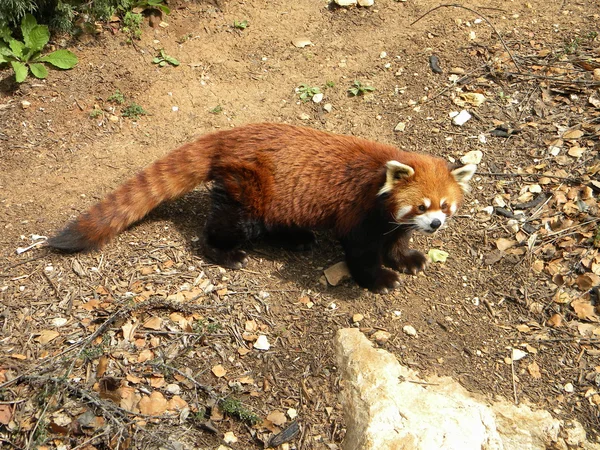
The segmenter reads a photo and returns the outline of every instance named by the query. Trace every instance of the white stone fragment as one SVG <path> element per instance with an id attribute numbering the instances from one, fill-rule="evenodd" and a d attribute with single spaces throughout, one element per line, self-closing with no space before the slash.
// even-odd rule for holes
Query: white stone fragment
<path id="1" fill-rule="evenodd" d="M 263 335 L 260 335 L 254 343 L 253 346 L 254 349 L 266 351 L 269 350 L 271 345 L 268 341 L 267 336 Z"/>
<path id="2" fill-rule="evenodd" d="M 479 150 L 472 150 L 474 151 L 470 151 L 460 158 L 461 163 L 466 164 L 473 164 L 477 165 L 481 162 L 483 155 L 483 153 Z"/>
<path id="3" fill-rule="evenodd" d="M 409 336 L 413 336 L 413 337 L 417 335 L 417 331 L 416 330 L 413 326 L 409 325 L 407 325 L 403 327 L 403 332 Z"/>
<path id="4" fill-rule="evenodd" d="M 373 6 L 374 2 L 374 0 L 358 0 L 358 5 L 365 7 Z"/>
<path id="5" fill-rule="evenodd" d="M 318 93 L 314 95 L 313 94 L 312 101 L 315 103 L 319 103 L 323 100 L 324 94 L 322 93 Z"/>
<path id="6" fill-rule="evenodd" d="M 464 125 L 467 121 L 471 119 L 471 115 L 468 111 L 464 110 L 461 110 L 457 115 L 453 117 L 452 121 L 454 125 L 460 126 Z"/>
<path id="7" fill-rule="evenodd" d="M 357 4 L 357 0 L 335 0 L 335 3 L 340 6 L 350 6 L 355 5 Z"/>
<path id="8" fill-rule="evenodd" d="M 513 348 L 511 353 L 511 357 L 512 361 L 518 361 L 528 355 L 528 353 L 522 350 Z"/>

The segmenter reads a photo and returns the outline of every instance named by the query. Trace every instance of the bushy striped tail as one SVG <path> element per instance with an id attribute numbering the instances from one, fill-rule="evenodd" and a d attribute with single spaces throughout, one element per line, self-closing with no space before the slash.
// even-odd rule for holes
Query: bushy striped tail
<path id="1" fill-rule="evenodd" d="M 168 200 L 175 199 L 191 191 L 199 184 L 207 180 L 210 172 L 210 162 L 213 151 L 205 136 L 194 142 L 183 146 L 150 165 L 69 224 L 55 236 L 46 241 L 49 247 L 66 252 L 76 252 L 97 249 L 134 223 L 140 220 L 161 203 Z"/>

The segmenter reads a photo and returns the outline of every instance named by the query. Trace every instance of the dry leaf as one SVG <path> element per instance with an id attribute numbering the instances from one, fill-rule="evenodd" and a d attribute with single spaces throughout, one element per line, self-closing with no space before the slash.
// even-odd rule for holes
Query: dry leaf
<path id="1" fill-rule="evenodd" d="M 595 309 L 593 305 L 592 305 L 590 301 L 583 298 L 580 298 L 572 301 L 571 305 L 580 320 L 581 319 L 597 322 L 599 317 L 595 314 Z"/>
<path id="2" fill-rule="evenodd" d="M 220 364 L 215 366 L 212 369 L 212 371 L 215 376 L 219 378 L 223 377 L 226 373 L 226 369 L 221 365 Z"/>
<path id="3" fill-rule="evenodd" d="M 504 238 L 500 238 L 496 241 L 496 245 L 499 251 L 504 251 L 516 245 L 517 243 L 515 240 L 511 239 Z"/>
<path id="4" fill-rule="evenodd" d="M 97 367 L 96 370 L 96 377 L 99 379 L 103 377 L 106 371 L 108 363 L 108 358 L 105 354 L 99 358 L 99 362 Z"/>
<path id="5" fill-rule="evenodd" d="M 576 283 L 580 290 L 587 291 L 591 289 L 592 287 L 600 285 L 600 276 L 592 273 L 587 273 L 577 277 Z"/>
<path id="6" fill-rule="evenodd" d="M 581 138 L 584 134 L 584 132 L 580 130 L 570 130 L 565 132 L 562 136 L 563 139 L 577 139 Z"/>
<path id="7" fill-rule="evenodd" d="M 133 342 L 134 340 L 134 334 L 137 327 L 137 322 L 134 318 L 124 324 L 121 328 L 122 330 L 123 337 L 126 341 Z"/>
<path id="8" fill-rule="evenodd" d="M 142 414 L 150 415 L 154 416 L 161 415 L 167 410 L 167 401 L 163 394 L 158 391 L 154 391 L 150 396 L 143 396 L 139 403 L 139 409 Z"/>
<path id="9" fill-rule="evenodd" d="M 140 363 L 151 360 L 154 358 L 154 354 L 152 350 L 148 349 L 143 349 L 138 356 L 137 362 Z"/>
<path id="10" fill-rule="evenodd" d="M 161 329 L 162 325 L 162 318 L 158 317 L 152 317 L 143 324 L 144 327 L 150 329 L 158 331 Z"/>
<path id="11" fill-rule="evenodd" d="M 533 362 L 528 365 L 527 369 L 532 378 L 536 379 L 540 379 L 542 375 L 541 374 L 539 366 L 534 360 Z"/>
<path id="12" fill-rule="evenodd" d="M 44 345 L 50 342 L 60 335 L 61 334 L 54 330 L 42 330 L 39 336 L 35 338 L 35 341 L 39 342 L 40 344 Z"/>
<path id="13" fill-rule="evenodd" d="M 278 426 L 281 426 L 285 424 L 287 420 L 285 415 L 282 411 L 275 410 L 268 415 L 267 415 L 266 419 L 274 424 Z"/>
<path id="14" fill-rule="evenodd" d="M 12 410 L 10 405 L 0 404 L 0 424 L 7 425 L 8 425 L 12 418 Z"/>
<path id="15" fill-rule="evenodd" d="M 555 313 L 548 319 L 547 324 L 549 326 L 557 328 L 562 326 L 562 317 L 559 313 Z"/>
<path id="16" fill-rule="evenodd" d="M 175 395 L 168 401 L 167 406 L 167 410 L 176 412 L 181 411 L 185 408 L 189 406 L 187 402 L 179 396 Z"/>

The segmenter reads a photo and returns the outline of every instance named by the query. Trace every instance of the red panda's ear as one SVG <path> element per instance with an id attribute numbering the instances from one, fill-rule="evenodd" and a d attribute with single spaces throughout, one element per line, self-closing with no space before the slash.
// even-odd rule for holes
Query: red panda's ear
<path id="1" fill-rule="evenodd" d="M 393 189 L 396 183 L 402 179 L 407 178 L 414 175 L 414 169 L 411 167 L 394 160 L 391 160 L 386 163 L 386 180 L 384 185 L 377 194 L 380 195 L 389 192 Z"/>
<path id="2" fill-rule="evenodd" d="M 451 174 L 456 181 L 461 187 L 464 192 L 468 192 L 469 188 L 468 182 L 470 181 L 474 174 L 477 168 L 477 166 L 473 164 L 467 164 L 467 165 L 457 168 L 451 171 Z"/>

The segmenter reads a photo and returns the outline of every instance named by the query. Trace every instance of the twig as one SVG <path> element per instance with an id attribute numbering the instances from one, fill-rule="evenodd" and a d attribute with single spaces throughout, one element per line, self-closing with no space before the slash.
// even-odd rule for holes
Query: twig
<path id="1" fill-rule="evenodd" d="M 572 183 L 577 183 L 581 184 L 585 182 L 581 179 L 544 174 L 539 174 L 535 173 L 531 174 L 523 173 L 508 173 L 486 172 L 477 172 L 477 175 L 483 176 L 504 177 L 508 178 L 515 177 L 522 177 L 520 178 L 529 177 L 538 179 L 545 178 L 550 178 L 562 180 Z"/>
<path id="2" fill-rule="evenodd" d="M 515 58 L 511 52 L 500 34 L 488 18 L 474 9 L 458 4 L 441 4 L 428 11 L 410 24 L 411 26 L 418 22 L 427 15 L 436 10 L 445 7 L 452 7 L 461 8 L 471 12 L 477 15 L 483 19 L 491 27 L 498 37 L 507 53 L 508 53 L 513 63 L 517 69 L 520 74 L 522 72 Z"/>
<path id="3" fill-rule="evenodd" d="M 512 378 L 513 392 L 515 405 L 519 404 L 517 395 L 516 380 L 516 376 L 514 364 L 514 361 L 511 356 L 511 368 Z"/>
<path id="4" fill-rule="evenodd" d="M 584 84 L 593 87 L 600 86 L 600 81 L 594 81 L 578 79 L 572 80 L 568 80 L 561 78 L 549 76 L 539 75 L 521 72 L 517 73 L 511 72 L 504 72 L 505 75 L 510 76 L 522 77 L 540 79 L 557 82 L 571 84 Z"/>

